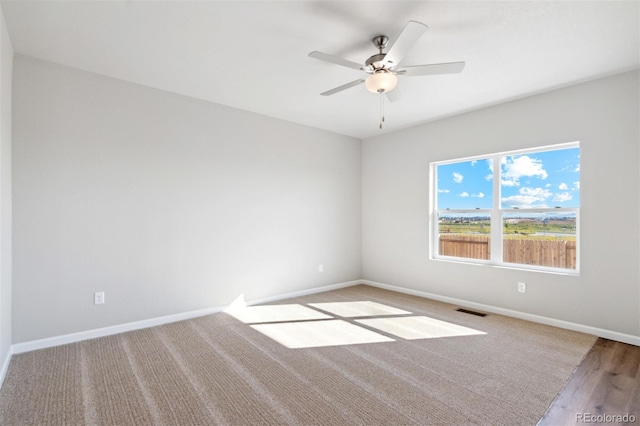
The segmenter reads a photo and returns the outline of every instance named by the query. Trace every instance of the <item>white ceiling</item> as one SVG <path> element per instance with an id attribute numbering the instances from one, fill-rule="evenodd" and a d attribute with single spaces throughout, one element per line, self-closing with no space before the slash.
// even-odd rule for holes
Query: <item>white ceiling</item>
<path id="1" fill-rule="evenodd" d="M 578 82 L 640 67 L 640 3 L 636 1 L 504 1 L 254 1 L 175 1 L 171 2 L 106 1 L 102 2 L 2 1 L 2 7 L 15 52 L 68 66 L 360 138 L 364 138 Z M 309 58 L 307 53 L 317 50 L 361 63 L 376 51 L 370 40 L 378 34 L 389 35 L 391 44 L 409 20 L 417 20 L 431 27 L 405 57 L 403 65 L 466 61 L 466 69 L 460 74 L 400 78 L 397 89 L 402 98 L 386 106 L 386 126 L 379 131 L 379 98 L 361 85 L 326 98 L 318 94 L 358 78 L 365 73 Z"/>

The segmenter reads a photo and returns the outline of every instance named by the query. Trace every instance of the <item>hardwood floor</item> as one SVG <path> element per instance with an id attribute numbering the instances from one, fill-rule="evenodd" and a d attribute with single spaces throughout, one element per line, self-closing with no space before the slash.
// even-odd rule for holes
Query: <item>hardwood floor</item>
<path id="1" fill-rule="evenodd" d="M 600 424 L 640 424 L 640 347 L 605 339 L 599 338 L 563 390 L 540 421 L 539 426 L 553 426 L 591 423 Z"/>

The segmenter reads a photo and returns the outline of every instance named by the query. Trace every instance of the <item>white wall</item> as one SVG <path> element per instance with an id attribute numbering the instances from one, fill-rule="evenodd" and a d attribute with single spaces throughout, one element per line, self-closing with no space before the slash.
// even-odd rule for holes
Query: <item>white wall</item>
<path id="1" fill-rule="evenodd" d="M 338 135 L 17 55 L 14 74 L 13 137 L 14 268 L 13 343 L 21 342 L 228 304 L 242 294 L 248 300 L 358 279 L 361 275 L 361 140 Z M 93 306 L 93 292 L 106 291 L 106 304 Z M 318 273 L 318 264 L 324 264 L 324 273 Z"/>
<path id="2" fill-rule="evenodd" d="M 253 299 L 362 278 L 412 289 L 640 336 L 640 209 L 638 72 L 627 73 L 527 98 L 366 140 L 363 144 L 358 140 L 108 78 L 17 55 L 15 61 L 13 119 L 13 236 L 13 344 L 230 303 L 240 294 Z M 428 260 L 429 162 L 571 141 L 581 140 L 582 226 L 582 272 L 576 277 Z M 2 118 L 2 223 L 9 219 L 8 234 L 3 226 L 3 259 L 11 255 L 10 230 L 11 177 L 4 155 L 9 150 L 11 105 L 3 103 Z M 7 348 L 11 290 L 2 276 L 2 346 Z M 2 95 L 11 90 L 5 67 L 12 59 L 3 43 Z M 92 305 L 93 291 L 106 291 L 106 305 Z M 516 293 L 516 281 L 527 281 L 527 294 Z M 12 273 L 2 260 L 2 274 Z M 325 264 L 325 273 L 318 273 L 318 263 Z"/>
<path id="3" fill-rule="evenodd" d="M 0 386 L 4 375 L 4 369 L 7 364 L 10 353 L 12 318 L 11 300 L 12 294 L 12 201 L 11 193 L 12 189 L 11 139 L 12 135 L 12 86 L 13 50 L 0 4 L 0 236 L 0 372 Z"/>
<path id="4" fill-rule="evenodd" d="M 640 335 L 640 281 L 639 270 L 640 200 L 638 163 L 639 155 L 639 73 L 630 72 L 538 95 L 365 140 L 363 146 L 363 278 L 382 283 L 609 330 L 636 336 Z M 581 141 L 581 273 L 579 277 L 429 260 L 429 162 L 572 141 Z M 517 281 L 527 282 L 527 294 L 517 293 Z"/>

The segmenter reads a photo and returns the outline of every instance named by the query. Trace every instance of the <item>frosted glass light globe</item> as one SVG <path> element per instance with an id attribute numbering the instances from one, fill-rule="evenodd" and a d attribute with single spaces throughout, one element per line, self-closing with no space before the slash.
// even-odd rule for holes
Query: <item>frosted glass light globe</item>
<path id="1" fill-rule="evenodd" d="M 397 83 L 397 76 L 394 74 L 387 71 L 377 71 L 376 73 L 368 77 L 365 81 L 365 85 L 368 90 L 374 93 L 383 93 L 392 90 L 396 87 Z"/>

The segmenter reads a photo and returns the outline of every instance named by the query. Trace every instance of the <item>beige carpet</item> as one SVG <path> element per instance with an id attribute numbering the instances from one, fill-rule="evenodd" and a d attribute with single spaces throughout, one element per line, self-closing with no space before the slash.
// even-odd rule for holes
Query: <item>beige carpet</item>
<path id="1" fill-rule="evenodd" d="M 0 396 L 0 425 L 64 424 L 69 425 L 214 425 L 298 424 L 303 425 L 435 425 L 440 424 L 535 425 L 596 340 L 592 336 L 490 314 L 484 318 L 458 312 L 454 306 L 362 285 L 270 304 L 289 306 L 241 310 L 171 324 L 13 356 Z"/>

